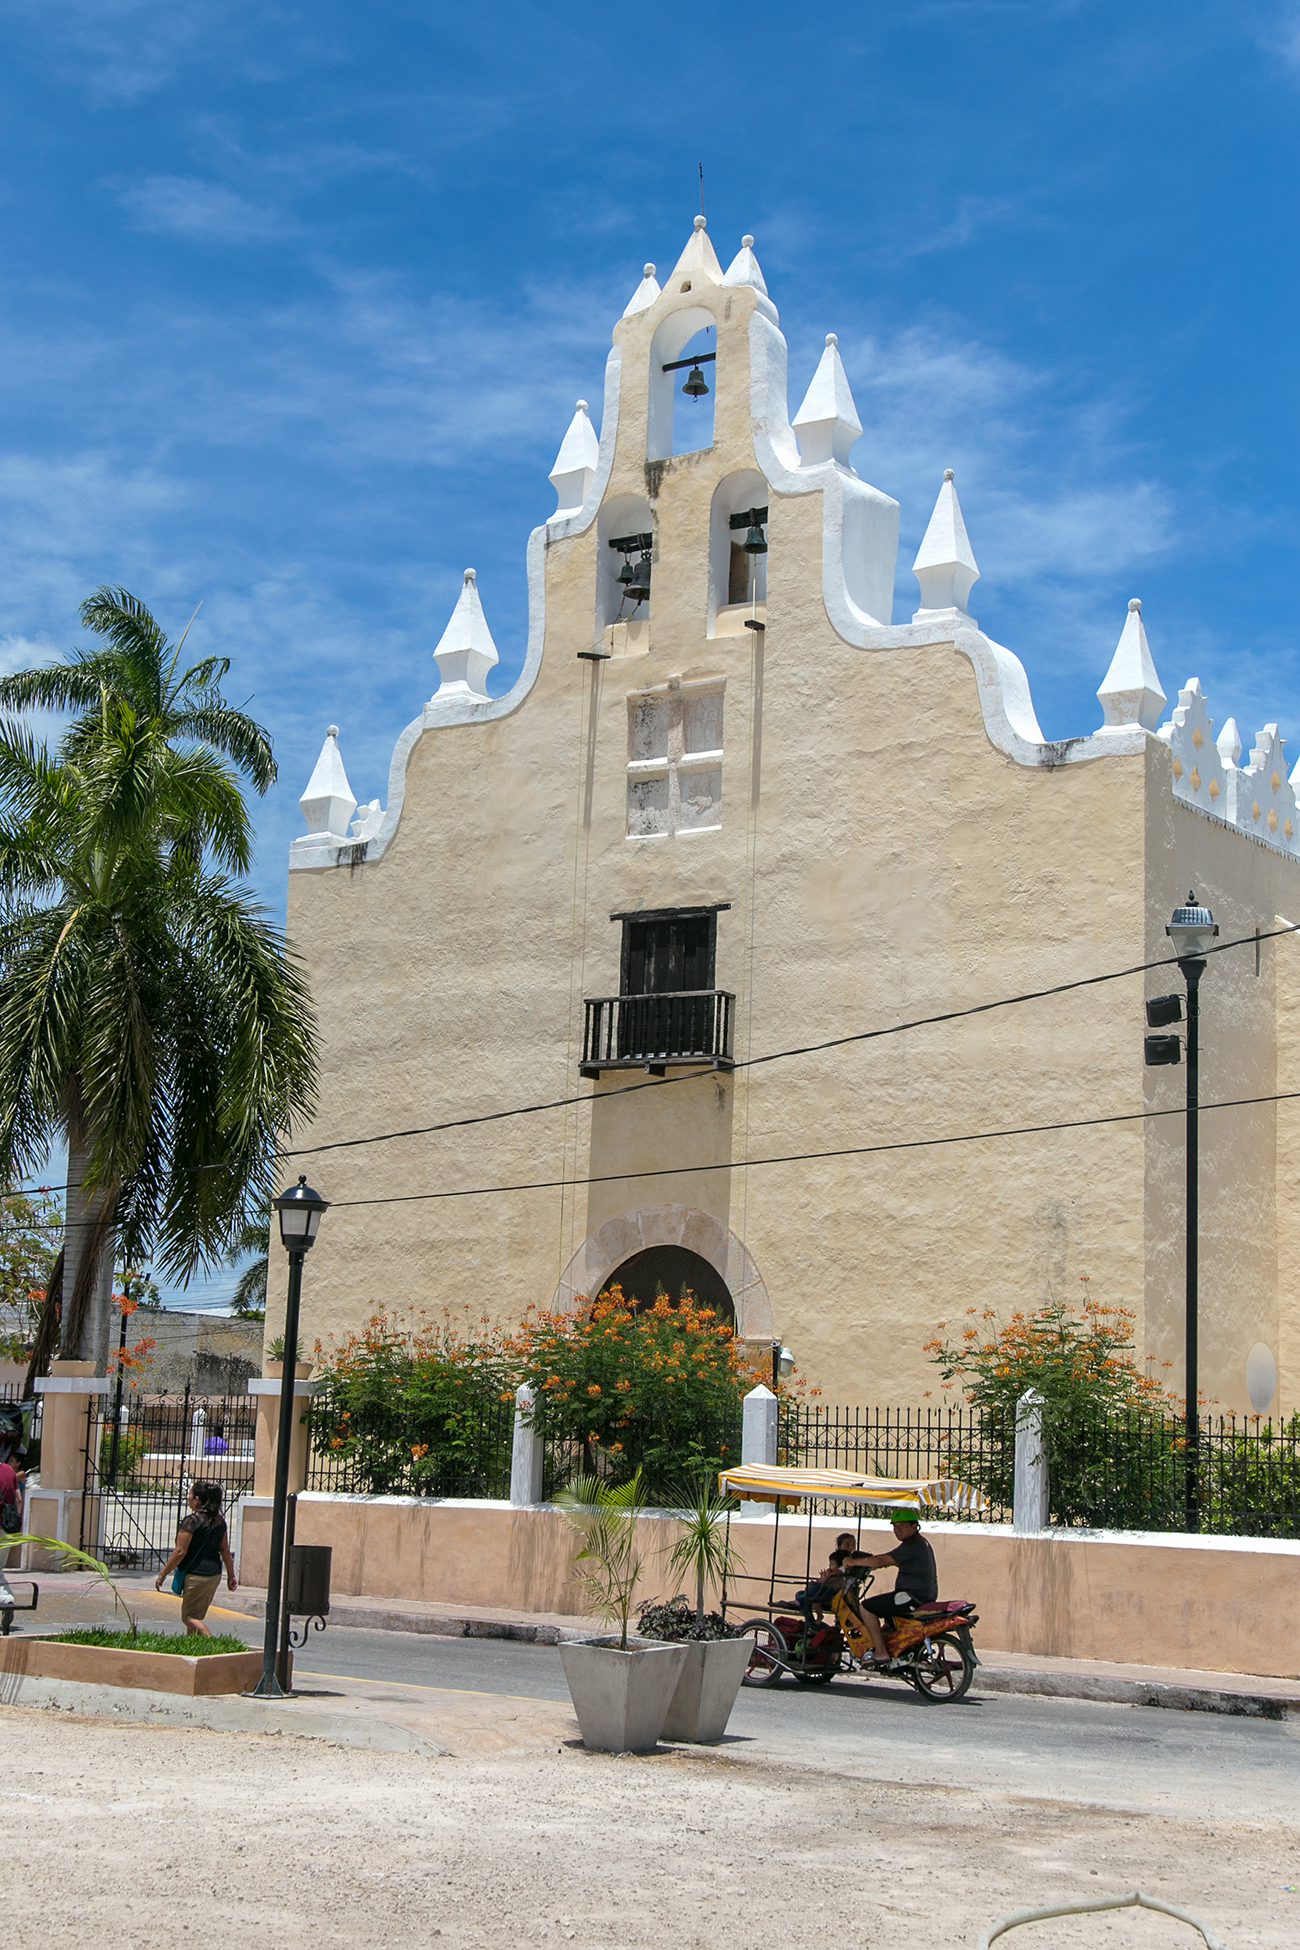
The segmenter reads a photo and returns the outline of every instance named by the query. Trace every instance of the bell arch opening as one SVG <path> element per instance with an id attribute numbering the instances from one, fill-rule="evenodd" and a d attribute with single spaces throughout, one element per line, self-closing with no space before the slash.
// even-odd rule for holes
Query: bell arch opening
<path id="1" fill-rule="evenodd" d="M 663 459 L 712 446 L 717 341 L 714 314 L 703 306 L 690 306 L 669 314 L 656 329 L 651 346 L 647 422 L 647 459 Z M 665 364 L 672 368 L 681 357 L 696 359 L 707 353 L 710 358 L 701 365 L 701 376 L 707 375 L 704 393 L 685 395 L 682 391 L 690 376 L 689 368 L 664 371 Z"/>
<path id="2" fill-rule="evenodd" d="M 600 1289 L 603 1297 L 614 1284 L 619 1286 L 626 1301 L 638 1311 L 651 1307 L 661 1290 L 673 1305 L 680 1304 L 683 1293 L 690 1292 L 697 1307 L 710 1308 L 720 1320 L 735 1332 L 736 1318 L 734 1303 L 724 1278 L 708 1260 L 682 1246 L 667 1244 L 644 1249 L 627 1258 L 614 1268 Z"/>

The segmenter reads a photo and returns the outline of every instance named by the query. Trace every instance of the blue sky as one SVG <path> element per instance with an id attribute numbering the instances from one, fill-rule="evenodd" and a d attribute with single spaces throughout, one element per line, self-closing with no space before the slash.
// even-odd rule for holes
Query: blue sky
<path id="1" fill-rule="evenodd" d="M 235 659 L 229 689 L 273 729 L 282 780 L 259 808 L 258 887 L 283 912 L 286 849 L 326 722 L 337 722 L 357 798 L 385 796 L 392 742 L 435 686 L 431 652 L 472 562 L 509 684 L 523 656 L 525 536 L 555 505 L 546 477 L 578 395 L 599 409 L 608 334 L 648 259 L 671 266 L 690 232 L 702 160 L 710 231 L 724 264 L 750 230 L 790 346 L 792 410 L 835 329 L 865 427 L 853 464 L 903 505 L 896 621 L 915 607 L 909 565 L 945 465 L 953 465 L 981 571 L 971 609 L 1026 665 L 1043 731 L 1065 737 L 1100 722 L 1094 694 L 1136 593 L 1166 692 L 1199 675 L 1216 721 L 1235 714 L 1244 738 L 1274 719 L 1298 756 L 1296 318 L 1300 6 L 1276 4 L 876 4 L 692 9 L 673 17 L 592 6 L 332 4 L 332 0 L 0 0 L 0 664 L 17 668 L 74 642 L 78 601 L 100 581 L 124 582 L 178 632 L 201 600 L 192 643 Z"/>

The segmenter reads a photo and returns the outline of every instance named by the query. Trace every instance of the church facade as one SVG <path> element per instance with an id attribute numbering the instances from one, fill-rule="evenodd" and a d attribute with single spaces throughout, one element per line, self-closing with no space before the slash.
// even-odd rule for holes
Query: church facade
<path id="1" fill-rule="evenodd" d="M 1190 886 L 1213 908 L 1222 943 L 1201 984 L 1201 1101 L 1201 1207 L 1201 1388 L 1225 1410 L 1300 1405 L 1300 1304 L 1294 1294 L 1300 1046 L 1292 997 L 1300 946 L 1277 930 L 1300 918 L 1300 820 L 1274 725 L 1245 758 L 1231 719 L 1216 734 L 1195 679 L 1168 710 L 1135 601 L 1099 692 L 1103 724 L 1075 740 L 1043 739 L 1021 661 L 982 633 L 969 608 L 978 572 L 953 480 L 945 476 L 916 564 L 917 610 L 892 621 L 899 507 L 849 464 L 861 428 L 833 334 L 792 422 L 783 336 L 749 238 L 724 272 L 700 220 L 663 286 L 650 265 L 613 332 L 598 436 L 581 401 L 551 474 L 559 506 L 528 540 L 530 629 L 522 674 L 504 696 L 488 690 L 497 649 L 472 570 L 435 654 L 440 685 L 396 741 L 387 802 L 357 809 L 333 726 L 302 802 L 309 831 L 290 848 L 287 929 L 313 983 L 325 1054 L 312 1146 L 406 1130 L 420 1134 L 303 1158 L 312 1182 L 335 1203 L 305 1282 L 304 1337 L 348 1331 L 382 1304 L 516 1320 L 529 1303 L 568 1305 L 615 1279 L 642 1299 L 687 1285 L 722 1308 L 756 1347 L 779 1338 L 830 1401 L 916 1404 L 937 1384 L 923 1344 L 971 1304 L 1002 1314 L 1082 1292 L 1135 1310 L 1141 1354 L 1180 1389 L 1183 1345 L 1183 1117 L 1184 1069 L 1144 1067 L 1144 998 L 1182 989 L 1163 928 Z"/>

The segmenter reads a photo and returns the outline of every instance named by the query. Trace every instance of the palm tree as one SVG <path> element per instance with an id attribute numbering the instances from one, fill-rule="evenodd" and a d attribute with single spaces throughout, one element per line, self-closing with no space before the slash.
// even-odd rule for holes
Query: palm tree
<path id="1" fill-rule="evenodd" d="M 316 1064 L 315 1024 L 307 989 L 276 930 L 232 873 L 243 873 L 251 855 L 251 834 L 237 769 L 263 791 L 276 774 L 267 734 L 220 695 L 228 660 L 207 658 L 178 675 L 179 656 L 142 604 L 122 590 L 102 589 L 82 607 L 83 622 L 109 646 L 0 681 L 0 709 L 51 708 L 75 713 L 54 756 L 13 719 L 0 724 L 0 1173 L 12 1182 L 65 1137 L 69 1152 L 64 1251 L 50 1282 L 50 1308 L 62 1299 L 60 1349 L 65 1356 L 101 1352 L 100 1295 L 115 1233 L 118 1253 L 181 1278 L 226 1256 L 258 1195 L 268 1190 L 278 1138 L 313 1107 Z"/>
<path id="2" fill-rule="evenodd" d="M 231 1302 L 235 1315 L 245 1318 L 265 1319 L 270 1243 L 270 1200 L 268 1194 L 259 1194 L 252 1204 L 249 1214 L 239 1229 L 227 1258 L 227 1264 L 235 1266 L 250 1253 L 257 1255 L 243 1270 L 234 1290 Z"/>

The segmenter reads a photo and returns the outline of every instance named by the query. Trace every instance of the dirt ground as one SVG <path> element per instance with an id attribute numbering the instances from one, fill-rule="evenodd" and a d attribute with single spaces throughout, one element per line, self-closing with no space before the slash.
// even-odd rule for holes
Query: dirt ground
<path id="1" fill-rule="evenodd" d="M 1184 1820 L 953 1787 L 922 1789 L 675 1754 L 609 1758 L 573 1748 L 459 1760 L 366 1752 L 293 1739 L 108 1723 L 62 1712 L 0 1708 L 5 1814 L 4 1935 L 10 1943 L 74 1950 L 198 1944 L 351 1950 L 572 1943 L 580 1949 L 791 1950 L 830 1942 L 966 1950 L 993 1919 L 1024 1906 L 1139 1887 L 1201 1913 L 1231 1950 L 1300 1942 L 1300 1871 L 1300 1839 L 1281 1823 Z M 1005 1939 L 1028 1950 L 1197 1947 L 1201 1939 L 1175 1921 L 1133 1911 L 1034 1925 Z"/>

